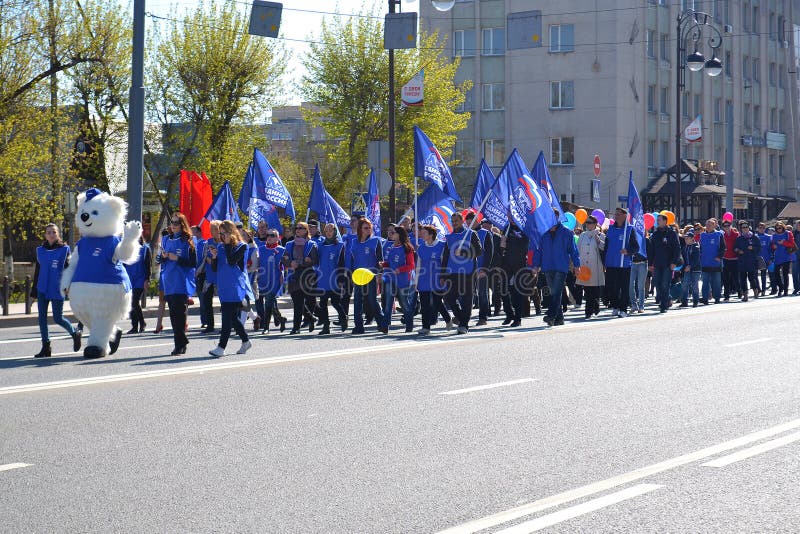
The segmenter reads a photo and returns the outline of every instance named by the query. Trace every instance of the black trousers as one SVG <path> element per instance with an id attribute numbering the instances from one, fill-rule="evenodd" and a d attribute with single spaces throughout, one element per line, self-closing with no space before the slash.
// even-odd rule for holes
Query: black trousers
<path id="1" fill-rule="evenodd" d="M 214 318 L 213 301 L 215 284 L 210 284 L 207 290 L 201 294 L 201 305 L 204 309 L 204 313 L 207 328 L 214 329 Z"/>
<path id="2" fill-rule="evenodd" d="M 756 271 L 739 271 L 739 286 L 743 295 L 743 296 L 747 296 L 748 290 L 748 278 L 751 285 L 750 287 L 754 290 L 756 294 L 759 292 L 759 286 Z"/>
<path id="3" fill-rule="evenodd" d="M 460 327 L 468 328 L 471 315 L 473 299 L 474 273 L 468 274 L 449 274 L 446 279 L 449 286 L 445 297 L 445 301 L 452 312 Z"/>
<path id="4" fill-rule="evenodd" d="M 315 304 L 315 299 L 314 295 L 307 293 L 301 289 L 297 289 L 290 292 L 290 294 L 293 304 L 293 324 L 295 330 L 299 330 L 301 326 L 304 316 L 308 312 L 305 310 L 314 310 Z"/>
<path id="5" fill-rule="evenodd" d="M 724 297 L 727 301 L 730 295 L 739 293 L 738 259 L 723 259 L 723 269 L 722 274 L 724 290 Z"/>
<path id="6" fill-rule="evenodd" d="M 132 297 L 130 317 L 132 327 L 136 329 L 139 325 L 143 328 L 145 323 L 143 313 L 141 306 L 141 299 L 145 288 L 140 287 L 132 289 Z"/>
<path id="7" fill-rule="evenodd" d="M 523 299 L 524 299 L 520 286 L 520 281 L 518 278 L 520 271 L 513 273 L 507 273 L 508 279 L 508 283 L 502 296 L 503 302 L 503 307 L 506 314 L 506 318 L 515 321 L 520 321 L 524 315 L 523 310 L 524 304 Z"/>
<path id="8" fill-rule="evenodd" d="M 331 291 L 326 291 L 320 296 L 319 303 L 320 310 L 318 317 L 322 321 L 324 326 L 329 326 L 330 324 L 328 306 L 329 300 L 339 316 L 339 320 L 343 322 L 346 317 L 346 313 L 342 305 L 343 297 L 342 293 Z"/>
<path id="9" fill-rule="evenodd" d="M 185 346 L 189 343 L 185 333 L 185 329 L 187 321 L 187 308 L 188 296 L 184 294 L 175 294 L 164 296 L 169 309 L 170 321 L 173 331 L 174 344 L 176 348 Z"/>
<path id="10" fill-rule="evenodd" d="M 585 317 L 588 318 L 592 315 L 600 314 L 600 300 L 601 286 L 579 286 L 583 288 L 583 292 L 585 303 Z"/>
<path id="11" fill-rule="evenodd" d="M 775 266 L 775 278 L 776 286 L 778 289 L 778 293 L 783 292 L 784 295 L 788 292 L 789 282 L 789 273 L 791 269 L 791 262 L 786 262 Z"/>
<path id="12" fill-rule="evenodd" d="M 426 329 L 430 329 L 432 325 L 437 322 L 437 314 L 440 314 L 444 321 L 448 322 L 452 319 L 443 302 L 443 298 L 441 292 L 427 291 L 419 291 L 421 319 L 422 321 L 422 328 Z"/>
<path id="13" fill-rule="evenodd" d="M 220 333 L 219 346 L 225 348 L 229 339 L 232 328 L 243 342 L 247 342 L 249 338 L 243 325 L 240 319 L 240 313 L 242 306 L 240 302 L 221 302 L 221 314 L 222 324 Z"/>
<path id="14" fill-rule="evenodd" d="M 611 267 L 607 267 L 605 277 L 605 290 L 612 309 L 617 309 L 626 312 L 630 303 L 629 293 L 630 277 L 630 268 Z"/>

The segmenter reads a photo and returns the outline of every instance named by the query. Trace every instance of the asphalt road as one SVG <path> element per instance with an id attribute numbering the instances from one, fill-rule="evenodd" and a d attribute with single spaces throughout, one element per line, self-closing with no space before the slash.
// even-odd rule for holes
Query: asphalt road
<path id="1" fill-rule="evenodd" d="M 800 352 L 797 348 L 800 300 L 786 297 L 584 322 L 572 311 L 566 326 L 547 330 L 537 317 L 525 320 L 521 329 L 502 329 L 497 319 L 463 337 L 442 331 L 425 340 L 395 332 L 390 336 L 257 336 L 249 354 L 214 360 L 206 355 L 216 339 L 193 334 L 186 356 L 170 357 L 170 334 L 125 336 L 119 354 L 92 363 L 68 352 L 71 341 L 53 339 L 54 353 L 68 353 L 45 361 L 28 358 L 39 346 L 36 328 L 6 328 L 0 335 L 0 532 L 438 532 L 536 532 L 800 532 Z"/>

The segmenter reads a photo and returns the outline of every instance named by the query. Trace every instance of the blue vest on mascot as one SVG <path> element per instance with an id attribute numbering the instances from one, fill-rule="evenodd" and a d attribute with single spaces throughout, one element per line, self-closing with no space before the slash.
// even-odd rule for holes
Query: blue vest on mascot
<path id="1" fill-rule="evenodd" d="M 39 266 L 39 276 L 37 282 L 37 291 L 41 292 L 48 300 L 64 300 L 60 293 L 60 282 L 66 261 L 70 251 L 69 246 L 65 245 L 55 249 L 48 249 L 43 246 L 36 247 L 36 255 Z"/>
<path id="2" fill-rule="evenodd" d="M 118 285 L 123 284 L 125 291 L 129 292 L 131 288 L 130 280 L 120 260 L 114 262 L 113 258 L 117 245 L 121 242 L 121 238 L 117 236 L 109 236 L 105 237 L 81 237 L 76 245 L 79 257 L 73 277 L 72 282 L 80 282 Z"/>

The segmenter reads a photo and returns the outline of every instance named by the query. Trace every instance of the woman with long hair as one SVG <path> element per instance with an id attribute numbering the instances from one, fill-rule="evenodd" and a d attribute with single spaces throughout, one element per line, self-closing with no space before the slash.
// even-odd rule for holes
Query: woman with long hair
<path id="1" fill-rule="evenodd" d="M 784 223 L 779 221 L 774 225 L 775 231 L 772 237 L 772 246 L 774 254 L 774 265 L 776 284 L 778 291 L 777 297 L 785 296 L 788 294 L 789 280 L 789 274 L 792 260 L 790 250 L 793 246 L 794 242 Z"/>
<path id="2" fill-rule="evenodd" d="M 398 225 L 394 230 L 392 246 L 387 250 L 387 257 L 384 264 L 389 270 L 389 276 L 403 311 L 403 322 L 406 333 L 413 332 L 413 318 L 415 311 L 414 301 L 415 285 L 414 275 L 415 269 L 415 250 L 410 240 L 407 230 L 403 227 Z M 391 311 L 394 294 L 388 294 L 387 313 L 385 323 L 387 330 L 391 320 Z"/>
<path id="3" fill-rule="evenodd" d="M 160 266 L 159 272 L 158 289 L 158 305 L 156 319 L 156 326 L 153 333 L 157 334 L 163 330 L 163 318 L 166 308 L 166 302 L 164 292 L 164 267 Z M 161 264 L 162 252 L 171 235 L 168 224 L 168 228 L 162 229 L 160 239 L 156 248 L 155 262 L 160 265 Z"/>
<path id="4" fill-rule="evenodd" d="M 188 299 L 195 291 L 196 253 L 189 224 L 183 213 L 177 212 L 171 216 L 170 221 L 171 235 L 164 245 L 160 256 L 163 274 L 165 300 L 169 308 L 170 320 L 173 331 L 174 348 L 170 355 L 185 354 L 188 341 L 185 331 L 187 322 L 187 309 Z"/>
<path id="5" fill-rule="evenodd" d="M 275 326 L 280 328 L 281 333 L 285 330 L 286 320 L 281 314 L 276 300 L 281 290 L 283 283 L 284 268 L 282 263 L 282 259 L 285 249 L 280 244 L 280 235 L 277 229 L 272 228 L 266 230 L 263 234 L 263 242 L 258 245 L 259 251 L 259 268 L 257 277 L 258 295 L 256 302 L 256 310 L 261 318 L 262 334 L 269 330 L 270 320 L 274 316 Z"/>
<path id="6" fill-rule="evenodd" d="M 248 245 L 241 240 L 241 235 L 232 221 L 225 220 L 219 226 L 219 237 L 221 242 L 216 248 L 211 250 L 212 261 L 211 267 L 217 274 L 217 289 L 221 305 L 222 323 L 218 345 L 208 353 L 215 357 L 223 357 L 231 331 L 233 328 L 243 343 L 236 354 L 245 354 L 251 346 L 248 336 L 240 317 L 240 312 L 254 302 L 254 297 L 247 269 Z"/>
<path id="7" fill-rule="evenodd" d="M 283 257 L 283 264 L 289 270 L 287 286 L 291 296 L 294 310 L 292 334 L 299 334 L 304 314 L 304 309 L 308 309 L 309 313 L 314 310 L 315 302 L 314 294 L 316 287 L 315 267 L 319 262 L 317 245 L 309 236 L 308 225 L 304 222 L 296 222 L 294 239 L 287 243 Z M 313 318 L 309 323 L 309 331 L 314 331 L 315 324 Z"/>
<path id="8" fill-rule="evenodd" d="M 52 223 L 45 226 L 45 239 L 42 245 L 36 248 L 35 263 L 35 269 L 31 296 L 37 298 L 38 314 L 38 320 L 42 344 L 41 350 L 34 356 L 35 358 L 48 357 L 52 356 L 47 322 L 48 306 L 52 303 L 52 315 L 54 322 L 62 327 L 69 333 L 73 340 L 73 351 L 80 351 L 82 331 L 74 328 L 70 322 L 62 317 L 64 298 L 60 292 L 60 282 L 63 271 L 69 265 L 70 249 L 60 238 L 58 226 Z"/>

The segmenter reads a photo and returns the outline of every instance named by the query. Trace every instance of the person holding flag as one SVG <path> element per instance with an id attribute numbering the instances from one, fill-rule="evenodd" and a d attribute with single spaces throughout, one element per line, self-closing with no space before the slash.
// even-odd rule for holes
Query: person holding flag
<path id="1" fill-rule="evenodd" d="M 463 218 L 460 213 L 456 212 L 451 215 L 450 220 L 453 230 L 445 237 L 446 245 L 443 253 L 442 266 L 446 274 L 447 286 L 445 300 L 458 323 L 457 333 L 462 335 L 468 333 L 473 303 L 474 278 L 477 267 L 477 259 L 484 251 L 477 233 L 463 225 Z"/>
<path id="2" fill-rule="evenodd" d="M 548 326 L 559 326 L 564 324 L 562 304 L 562 295 L 567 273 L 581 265 L 580 259 L 573 232 L 559 222 L 560 213 L 553 209 L 553 218 L 555 222 L 550 228 L 540 239 L 533 259 L 535 275 L 540 271 L 544 272 L 550 294 L 548 309 L 543 319 Z"/>
<path id="3" fill-rule="evenodd" d="M 643 206 L 637 189 L 633 180 L 632 170 L 629 174 L 628 205 L 628 209 L 630 216 L 630 223 L 634 229 L 638 245 L 638 251 L 632 255 L 629 282 L 629 296 L 631 308 L 631 312 L 643 313 L 645 293 L 645 284 L 647 277 L 647 240 Z"/>
<path id="4" fill-rule="evenodd" d="M 605 284 L 606 296 L 609 300 L 612 310 L 612 316 L 623 318 L 628 316 L 628 305 L 630 301 L 629 291 L 630 287 L 631 264 L 633 256 L 640 250 L 636 232 L 633 226 L 628 224 L 628 212 L 625 208 L 619 207 L 615 209 L 614 223 L 608 227 L 605 242 Z"/>

